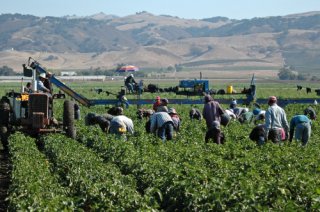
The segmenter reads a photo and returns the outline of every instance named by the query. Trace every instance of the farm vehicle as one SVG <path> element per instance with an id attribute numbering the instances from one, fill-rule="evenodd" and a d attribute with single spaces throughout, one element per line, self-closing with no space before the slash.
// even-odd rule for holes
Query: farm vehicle
<path id="1" fill-rule="evenodd" d="M 12 131 L 21 131 L 32 136 L 36 136 L 45 133 L 65 133 L 68 137 L 75 138 L 76 136 L 76 131 L 74 125 L 74 102 L 70 100 L 65 100 L 63 107 L 64 108 L 62 122 L 60 122 L 53 116 L 54 112 L 54 106 L 53 101 L 57 98 L 61 98 L 65 97 L 61 93 L 53 95 L 50 93 L 46 93 L 40 92 L 37 88 L 36 78 L 37 74 L 34 64 L 30 64 L 31 70 L 24 65 L 24 76 L 32 77 L 32 93 L 25 92 L 22 88 L 20 92 L 11 91 L 1 98 L 0 105 L 0 114 L 1 140 L 5 140 Z"/>

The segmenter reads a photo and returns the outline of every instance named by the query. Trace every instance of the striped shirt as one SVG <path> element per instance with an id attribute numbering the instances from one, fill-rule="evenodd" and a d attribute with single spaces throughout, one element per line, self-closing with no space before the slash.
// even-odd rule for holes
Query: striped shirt
<path id="1" fill-rule="evenodd" d="M 150 130 L 151 132 L 155 132 L 157 128 L 158 129 L 161 128 L 164 124 L 168 122 L 172 122 L 173 124 L 173 121 L 169 114 L 166 112 L 157 112 L 153 114 L 150 119 L 151 123 Z"/>

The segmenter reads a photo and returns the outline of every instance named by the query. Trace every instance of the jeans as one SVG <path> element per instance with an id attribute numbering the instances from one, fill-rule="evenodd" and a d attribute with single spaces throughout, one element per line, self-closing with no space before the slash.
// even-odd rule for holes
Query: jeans
<path id="1" fill-rule="evenodd" d="M 134 93 L 134 85 L 131 83 L 127 83 L 126 86 L 129 92 L 130 93 Z"/>
<path id="2" fill-rule="evenodd" d="M 295 135 L 295 139 L 298 140 L 302 141 L 302 145 L 306 145 L 311 135 L 311 127 L 309 123 L 299 123 L 296 127 Z"/>
<path id="3" fill-rule="evenodd" d="M 164 141 L 168 140 L 172 140 L 173 136 L 173 123 L 171 122 L 166 122 L 163 126 L 159 128 L 157 133 L 159 138 L 160 138 Z"/>

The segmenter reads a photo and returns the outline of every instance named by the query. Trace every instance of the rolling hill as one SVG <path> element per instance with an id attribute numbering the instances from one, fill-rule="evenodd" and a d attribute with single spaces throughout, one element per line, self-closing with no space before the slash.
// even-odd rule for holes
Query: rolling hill
<path id="1" fill-rule="evenodd" d="M 165 69 L 179 65 L 184 70 L 211 72 L 217 71 L 262 70 L 277 70 L 285 64 L 293 66 L 299 71 L 317 73 L 320 68 L 320 12 L 314 12 L 282 16 L 235 20 L 224 17 L 214 17 L 200 20 L 192 19 L 185 19 L 164 15 L 156 16 L 147 12 L 141 12 L 130 16 L 120 17 L 100 13 L 87 17 L 77 17 L 73 16 L 61 17 L 38 17 L 30 15 L 12 14 L 0 14 L 0 66 L 6 65 L 20 71 L 21 64 L 26 62 L 27 58 L 31 56 L 49 68 L 68 70 L 104 68 L 109 69 L 115 68 L 119 64 L 134 64 L 145 70 L 159 68 Z"/>

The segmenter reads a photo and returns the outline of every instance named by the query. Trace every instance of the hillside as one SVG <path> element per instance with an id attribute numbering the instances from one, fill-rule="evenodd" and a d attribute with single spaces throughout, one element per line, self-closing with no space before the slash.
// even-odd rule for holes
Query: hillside
<path id="1" fill-rule="evenodd" d="M 202 20 L 188 19 L 162 15 L 158 16 L 145 12 L 141 12 L 130 16 L 122 17 L 107 15 L 102 13 L 87 17 L 38 17 L 29 15 L 11 14 L 0 15 L 0 66 L 6 65 L 20 71 L 21 64 L 25 62 L 30 55 L 51 69 L 76 69 L 113 68 L 120 64 L 134 64 L 145 70 L 152 68 L 166 68 L 170 66 L 180 65 L 185 70 L 205 71 L 234 70 L 278 70 L 284 63 L 294 66 L 299 71 L 317 72 L 320 68 L 320 63 L 318 59 L 320 55 L 320 12 L 314 12 L 275 17 L 234 20 L 223 17 L 214 17 Z"/>

